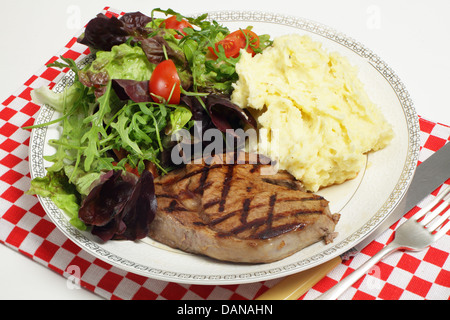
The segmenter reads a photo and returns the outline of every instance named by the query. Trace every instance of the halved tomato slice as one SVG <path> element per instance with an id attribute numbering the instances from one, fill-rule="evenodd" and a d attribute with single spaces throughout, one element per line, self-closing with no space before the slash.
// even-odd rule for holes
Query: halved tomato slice
<path id="1" fill-rule="evenodd" d="M 247 45 L 247 37 L 248 39 L 248 43 L 247 50 L 245 50 L 253 55 L 255 55 L 254 49 L 260 48 L 259 47 L 260 41 L 258 36 L 257 35 L 257 34 L 250 30 L 246 29 L 242 29 L 233 32 L 228 36 L 231 37 L 236 38 L 240 40 L 243 48 Z"/>
<path id="2" fill-rule="evenodd" d="M 156 66 L 151 76 L 149 83 L 149 87 L 150 93 L 155 94 L 151 96 L 154 101 L 159 103 L 163 102 L 159 97 L 163 98 L 165 100 L 170 104 L 178 104 L 180 101 L 180 95 L 181 91 L 180 86 L 181 81 L 178 75 L 176 67 L 173 61 L 169 59 L 163 61 Z"/>
<path id="3" fill-rule="evenodd" d="M 183 19 L 180 21 L 177 20 L 176 16 L 171 16 L 163 21 L 160 26 L 162 26 L 167 29 L 174 29 L 180 32 L 185 35 L 184 28 L 193 28 L 191 24 L 187 21 Z M 177 33 L 174 37 L 178 39 L 184 38 L 183 37 L 183 36 Z"/>
<path id="4" fill-rule="evenodd" d="M 239 56 L 239 52 L 242 47 L 241 46 L 240 42 L 235 39 L 229 38 L 225 38 L 215 44 L 215 48 L 217 52 L 220 51 L 219 46 L 222 46 L 224 50 L 225 54 L 227 58 L 231 57 L 235 58 Z M 209 50 L 215 58 L 217 60 L 217 56 L 215 52 L 212 47 L 208 47 Z"/>
<path id="5" fill-rule="evenodd" d="M 256 33 L 250 30 L 246 29 L 240 29 L 229 34 L 222 40 L 216 43 L 215 46 L 216 51 L 219 51 L 219 46 L 223 47 L 227 58 L 231 57 L 235 58 L 239 56 L 240 49 L 247 47 L 246 51 L 250 53 L 254 56 L 255 54 L 254 48 L 258 48 L 260 43 L 259 38 Z M 214 51 L 212 47 L 207 48 L 209 49 L 215 59 L 217 59 L 217 56 Z M 246 43 L 248 38 L 248 44 Z"/>

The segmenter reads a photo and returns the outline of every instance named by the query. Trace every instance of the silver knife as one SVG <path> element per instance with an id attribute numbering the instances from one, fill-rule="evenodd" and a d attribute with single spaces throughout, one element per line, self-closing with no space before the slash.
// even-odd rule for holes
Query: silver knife
<path id="1" fill-rule="evenodd" d="M 447 143 L 418 166 L 408 189 L 402 200 L 399 203 L 390 215 L 366 238 L 349 250 L 359 252 L 385 231 L 419 203 L 422 200 L 441 185 L 448 179 L 450 178 L 450 143 Z"/>
<path id="2" fill-rule="evenodd" d="M 257 298 L 259 300 L 292 300 L 297 299 L 307 291 L 343 261 L 347 260 L 352 256 L 359 252 L 385 231 L 418 204 L 422 200 L 446 181 L 450 176 L 450 143 L 447 144 L 434 153 L 418 166 L 408 189 L 400 202 L 390 215 L 371 233 L 366 238 L 349 250 L 340 256 L 314 268 L 289 276 Z"/>

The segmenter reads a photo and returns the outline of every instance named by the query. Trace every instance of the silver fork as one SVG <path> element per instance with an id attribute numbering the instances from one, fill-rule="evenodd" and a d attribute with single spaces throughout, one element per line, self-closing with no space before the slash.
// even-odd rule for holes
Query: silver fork
<path id="1" fill-rule="evenodd" d="M 332 300 L 336 299 L 354 283 L 365 274 L 372 269 L 372 267 L 387 255 L 397 250 L 407 250 L 418 251 L 423 250 L 443 236 L 450 230 L 450 221 L 443 226 L 444 222 L 448 220 L 450 216 L 450 209 L 446 211 L 443 215 L 440 215 L 444 210 L 450 207 L 450 199 L 445 198 L 450 192 L 450 186 L 447 186 L 436 198 L 405 222 L 396 230 L 394 240 L 386 246 L 352 273 L 345 278 L 329 290 L 315 299 L 318 300 Z"/>

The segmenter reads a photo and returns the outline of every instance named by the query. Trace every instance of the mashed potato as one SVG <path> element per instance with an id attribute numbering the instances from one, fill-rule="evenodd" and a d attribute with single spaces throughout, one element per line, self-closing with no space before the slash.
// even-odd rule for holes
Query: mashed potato
<path id="1" fill-rule="evenodd" d="M 267 48 L 264 52 L 253 57 L 245 52 L 236 66 L 239 79 L 234 86 L 232 101 L 243 108 L 248 108 L 257 118 L 259 129 L 259 140 L 253 149 L 279 162 L 280 169 L 285 169 L 303 183 L 306 189 L 314 192 L 323 187 L 344 182 L 349 179 L 355 178 L 365 163 L 365 153 L 383 148 L 389 143 L 393 136 L 393 131 L 375 104 L 370 100 L 357 76 L 357 71 L 346 58 L 335 52 L 329 53 L 324 50 L 319 42 L 315 42 L 309 36 L 287 35 L 275 39 L 272 47 Z"/>

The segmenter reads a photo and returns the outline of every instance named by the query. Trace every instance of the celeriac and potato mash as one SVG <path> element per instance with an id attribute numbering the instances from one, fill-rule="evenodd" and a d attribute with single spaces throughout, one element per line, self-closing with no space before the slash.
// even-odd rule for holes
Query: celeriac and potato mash
<path id="1" fill-rule="evenodd" d="M 368 97 L 361 82 L 358 78 L 357 70 L 346 58 L 335 52 L 327 52 L 319 42 L 315 42 L 309 36 L 287 35 L 274 39 L 273 45 L 254 57 L 244 52 L 236 67 L 239 79 L 234 85 L 232 101 L 241 107 L 246 108 L 257 117 L 259 132 L 258 145 L 252 148 L 278 161 L 280 169 L 286 170 L 302 182 L 307 190 L 314 192 L 323 187 L 341 183 L 356 176 L 365 163 L 365 153 L 381 149 L 388 145 L 393 136 L 393 130 L 378 108 Z"/>

